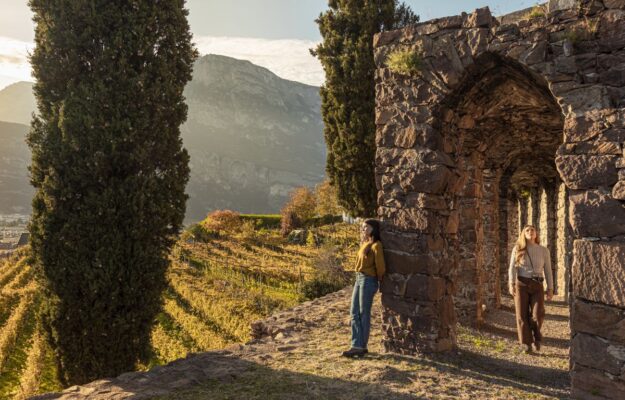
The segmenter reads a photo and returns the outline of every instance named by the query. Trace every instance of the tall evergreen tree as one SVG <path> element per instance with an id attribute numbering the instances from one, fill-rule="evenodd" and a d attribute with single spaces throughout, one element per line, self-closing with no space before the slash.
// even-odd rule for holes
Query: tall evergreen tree
<path id="1" fill-rule="evenodd" d="M 321 91 L 324 132 L 328 152 L 326 166 L 326 171 L 331 182 L 337 189 L 340 205 L 354 216 L 371 216 L 375 214 L 377 194 L 374 175 L 375 129 L 375 96 L 373 44 L 374 33 L 395 29 L 418 22 L 419 18 L 408 6 L 395 0 L 329 0 L 329 9 L 316 20 L 323 40 L 311 53 L 319 58 L 325 71 L 326 79 Z"/>
<path id="2" fill-rule="evenodd" d="M 45 294 L 42 318 L 47 337 L 57 356 L 60 379 L 64 384 L 76 384 L 134 369 L 138 362 L 150 356 L 150 333 L 160 306 L 160 295 L 165 286 L 169 251 L 183 222 L 187 197 L 184 191 L 189 176 L 188 153 L 182 146 L 179 127 L 186 119 L 187 110 L 182 91 L 191 77 L 193 63 L 196 57 L 183 0 L 149 1 L 131 0 L 30 0 L 29 5 L 34 13 L 36 47 L 31 57 L 39 115 L 35 117 L 27 140 L 32 152 L 31 182 L 36 189 L 30 226 L 32 250 L 41 273 Z"/>

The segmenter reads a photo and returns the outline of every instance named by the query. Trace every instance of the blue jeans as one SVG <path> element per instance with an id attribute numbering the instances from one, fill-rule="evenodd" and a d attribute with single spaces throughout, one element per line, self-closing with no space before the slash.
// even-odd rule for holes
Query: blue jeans
<path id="1" fill-rule="evenodd" d="M 377 277 L 372 277 L 359 272 L 356 275 L 356 279 L 353 291 L 350 311 L 351 317 L 351 323 L 352 335 L 351 348 L 366 349 L 368 343 L 370 328 L 371 311 L 373 299 L 379 285 Z"/>

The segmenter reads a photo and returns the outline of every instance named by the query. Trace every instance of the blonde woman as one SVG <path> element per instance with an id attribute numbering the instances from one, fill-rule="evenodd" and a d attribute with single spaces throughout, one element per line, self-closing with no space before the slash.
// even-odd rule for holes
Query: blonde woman
<path id="1" fill-rule="evenodd" d="M 527 224 L 521 231 L 512 252 L 509 269 L 509 293 L 514 296 L 517 327 L 519 341 L 526 353 L 532 353 L 532 344 L 534 344 L 536 351 L 540 351 L 542 338 L 541 329 L 545 314 L 544 303 L 544 288 L 543 283 L 546 279 L 547 287 L 547 300 L 551 300 L 553 293 L 553 281 L 550 254 L 547 248 L 540 245 L 535 227 Z"/>

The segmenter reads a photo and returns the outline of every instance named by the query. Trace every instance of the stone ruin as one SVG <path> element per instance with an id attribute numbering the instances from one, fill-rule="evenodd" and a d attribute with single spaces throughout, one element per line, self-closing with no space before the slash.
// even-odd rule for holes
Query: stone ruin
<path id="1" fill-rule="evenodd" d="M 374 39 L 376 70 L 376 181 L 378 189 L 378 213 L 383 222 L 383 239 L 389 272 L 382 288 L 384 343 L 387 350 L 408 354 L 430 351 L 443 351 L 455 348 L 458 317 L 481 323 L 485 312 L 498 305 L 507 288 L 508 261 L 520 227 L 528 222 L 538 227 L 540 238 L 551 249 L 556 291 L 570 303 L 572 339 L 570 358 L 573 397 L 583 398 L 625 398 L 625 100 L 625 0 L 581 1 L 553 0 L 544 6 L 544 15 L 522 11 L 494 19 L 487 7 L 468 14 L 432 20 L 399 30 L 380 33 Z M 386 65 L 390 53 L 408 50 L 419 56 L 419 70 L 409 75 L 394 72 Z"/>

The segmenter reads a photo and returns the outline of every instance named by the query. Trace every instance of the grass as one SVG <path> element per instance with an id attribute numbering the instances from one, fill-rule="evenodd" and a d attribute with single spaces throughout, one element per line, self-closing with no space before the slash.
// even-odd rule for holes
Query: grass
<path id="1" fill-rule="evenodd" d="M 525 18 L 526 19 L 542 18 L 546 16 L 545 11 L 544 5 L 536 4 L 528 13 Z"/>
<path id="2" fill-rule="evenodd" d="M 416 75 L 422 68 L 423 61 L 421 56 L 416 51 L 407 49 L 398 49 L 393 51 L 389 54 L 386 62 L 388 67 L 392 72 L 404 75 Z"/>
<path id="3" fill-rule="evenodd" d="M 277 220 L 279 226 L 279 216 L 248 214 L 242 218 L 262 222 L 256 225 L 253 236 L 246 232 L 207 238 L 206 242 L 197 241 L 192 243 L 180 240 L 172 253 L 170 266 L 167 272 L 168 286 L 163 296 L 164 309 L 157 317 L 157 324 L 151 334 L 153 358 L 144 365 L 137 365 L 138 369 L 146 369 L 184 357 L 190 353 L 217 349 L 235 343 L 246 343 L 250 338 L 250 323 L 268 316 L 273 312 L 293 307 L 305 299 L 302 293 L 302 284 L 315 276 L 315 264 L 326 248 L 322 247 L 290 244 L 282 237 L 277 229 L 268 229 Z M 16 338 L 0 357 L 7 358 L 0 376 L 0 398 L 31 395 L 62 389 L 56 377 L 56 364 L 52 351 L 46 343 L 38 343 L 39 348 L 32 349 L 36 339 L 41 333 L 36 323 L 36 315 L 40 302 L 40 290 L 34 278 L 33 270 L 27 263 L 29 254 L 22 253 L 0 264 L 0 335 L 19 304 L 27 296 L 32 297 L 33 305 L 29 307 L 17 332 Z M 320 240 L 335 247 L 341 256 L 337 259 L 346 267 L 353 263 L 357 247 L 357 225 L 337 224 L 312 228 Z M 24 375 L 29 371 L 39 371 L 39 379 L 30 379 Z M 28 388 L 30 393 L 20 392 L 20 383 Z"/>
<path id="4" fill-rule="evenodd" d="M 575 45 L 580 43 L 584 41 L 587 41 L 595 39 L 598 31 L 599 25 L 599 19 L 594 19 L 585 18 L 581 25 L 575 27 L 571 29 L 566 33 L 565 38 Z"/>

